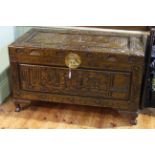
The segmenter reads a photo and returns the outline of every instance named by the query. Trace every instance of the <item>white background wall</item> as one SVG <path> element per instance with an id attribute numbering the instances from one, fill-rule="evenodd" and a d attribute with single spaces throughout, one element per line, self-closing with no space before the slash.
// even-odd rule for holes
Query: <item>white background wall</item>
<path id="1" fill-rule="evenodd" d="M 8 47 L 9 44 L 14 41 L 15 37 L 14 33 L 15 27 L 0 27 L 0 102 L 1 104 L 10 93 L 10 88 L 9 71 L 9 64 L 10 64 L 9 62 Z"/>
<path id="2" fill-rule="evenodd" d="M 14 37 L 14 32 L 15 28 L 13 27 L 0 27 L 0 73 L 2 73 L 9 65 L 8 49 L 8 45 L 12 42 L 14 41 L 15 35 Z"/>
<path id="3" fill-rule="evenodd" d="M 21 27 L 16 27 L 0 26 L 0 75 L 7 67 L 8 69 L 9 63 L 8 49 L 8 45 L 12 43 L 15 39 L 19 37 L 30 29 L 32 28 L 30 27 L 25 27 L 19 26 Z"/>
<path id="4" fill-rule="evenodd" d="M 15 28 L 15 39 L 19 37 L 23 34 L 25 33 L 33 27 L 25 26 L 18 26 L 16 27 Z"/>

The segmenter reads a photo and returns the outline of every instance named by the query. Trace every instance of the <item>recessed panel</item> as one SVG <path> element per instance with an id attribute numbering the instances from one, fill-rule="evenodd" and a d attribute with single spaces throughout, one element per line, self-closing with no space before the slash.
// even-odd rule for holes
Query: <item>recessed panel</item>
<path id="1" fill-rule="evenodd" d="M 21 88 L 23 90 L 33 91 L 40 92 L 53 93 L 67 95 L 93 97 L 97 97 L 109 99 L 127 100 L 129 99 L 130 89 L 130 84 L 131 74 L 126 72 L 110 71 L 98 71 L 94 70 L 76 69 L 71 71 L 71 79 L 69 79 L 69 69 L 67 68 L 54 67 L 46 66 L 27 65 L 22 64 L 20 66 Z"/>

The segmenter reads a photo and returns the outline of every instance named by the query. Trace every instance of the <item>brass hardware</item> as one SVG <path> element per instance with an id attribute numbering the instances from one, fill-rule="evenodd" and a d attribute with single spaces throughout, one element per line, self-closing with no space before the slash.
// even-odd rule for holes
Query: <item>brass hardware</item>
<path id="1" fill-rule="evenodd" d="M 65 59 L 65 62 L 66 66 L 70 68 L 71 69 L 75 69 L 79 67 L 81 63 L 81 59 L 78 54 L 72 53 L 71 53 L 67 55 Z"/>
<path id="2" fill-rule="evenodd" d="M 68 76 L 70 80 L 71 78 L 72 73 L 71 75 L 71 69 L 75 69 L 79 67 L 81 63 L 81 59 L 80 59 L 79 55 L 78 55 L 74 53 L 71 53 L 67 55 L 65 59 L 65 63 L 66 65 L 69 69 L 69 73 Z"/>

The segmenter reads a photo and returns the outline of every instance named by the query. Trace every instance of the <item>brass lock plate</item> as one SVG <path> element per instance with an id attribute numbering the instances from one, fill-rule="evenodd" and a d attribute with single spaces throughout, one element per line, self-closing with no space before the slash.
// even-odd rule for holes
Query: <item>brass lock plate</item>
<path id="1" fill-rule="evenodd" d="M 70 68 L 71 69 L 75 69 L 79 67 L 81 63 L 81 59 L 79 55 L 74 53 L 69 53 L 65 58 L 65 62 L 66 66 Z"/>

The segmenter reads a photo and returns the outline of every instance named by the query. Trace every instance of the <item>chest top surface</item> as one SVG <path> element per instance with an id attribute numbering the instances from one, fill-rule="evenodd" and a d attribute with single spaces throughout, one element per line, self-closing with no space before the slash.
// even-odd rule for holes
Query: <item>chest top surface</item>
<path id="1" fill-rule="evenodd" d="M 94 31 L 73 29 L 55 28 L 33 28 L 28 32 L 11 44 L 11 46 L 16 47 L 38 48 L 43 48 L 63 50 L 79 51 L 94 52 L 98 52 L 119 53 L 127 55 L 133 55 L 144 56 L 145 40 L 146 42 L 147 35 L 141 34 L 129 33 L 131 32 L 124 33 L 111 31 Z"/>

